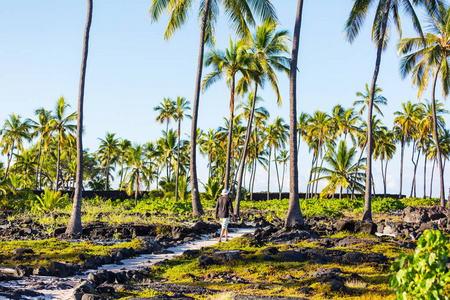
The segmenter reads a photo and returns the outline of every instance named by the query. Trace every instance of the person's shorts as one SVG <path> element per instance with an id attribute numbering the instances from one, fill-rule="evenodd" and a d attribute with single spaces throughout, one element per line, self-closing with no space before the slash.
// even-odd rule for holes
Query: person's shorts
<path id="1" fill-rule="evenodd" d="M 222 230 L 227 229 L 230 219 L 230 217 L 226 218 L 220 218 L 220 222 L 222 227 Z"/>

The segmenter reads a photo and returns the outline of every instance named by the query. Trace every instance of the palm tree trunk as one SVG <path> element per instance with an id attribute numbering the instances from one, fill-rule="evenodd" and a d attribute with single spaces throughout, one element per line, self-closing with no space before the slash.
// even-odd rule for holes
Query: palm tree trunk
<path id="1" fill-rule="evenodd" d="M 430 192 L 429 196 L 430 195 L 429 197 L 431 200 L 432 196 L 433 181 L 434 173 L 434 169 L 436 164 L 436 160 L 437 159 L 433 160 L 432 172 L 431 173 L 430 188 Z"/>
<path id="2" fill-rule="evenodd" d="M 135 208 L 137 205 L 138 192 L 139 186 L 139 170 L 137 170 L 136 182 L 135 187 Z"/>
<path id="3" fill-rule="evenodd" d="M 123 163 L 124 159 L 122 155 L 121 164 L 121 169 L 120 173 L 121 177 L 120 178 L 119 189 L 123 188 L 122 187 L 123 179 Z"/>
<path id="4" fill-rule="evenodd" d="M 371 85 L 369 101 L 368 107 L 367 128 L 367 134 L 366 138 L 367 144 L 367 158 L 366 162 L 367 166 L 366 171 L 365 202 L 363 219 L 372 223 L 371 193 L 372 157 L 373 148 L 372 133 L 372 115 L 374 98 L 377 79 L 380 67 L 382 51 L 385 38 L 390 6 L 391 0 L 387 0 L 385 10 L 383 17 L 382 24 L 380 40 L 378 41 L 378 45 L 376 61 L 373 77 Z"/>
<path id="5" fill-rule="evenodd" d="M 425 154 L 424 159 L 425 157 L 424 166 L 424 181 L 423 186 L 424 194 L 423 198 L 426 199 L 426 174 L 427 162 L 426 151 L 424 151 L 424 156 Z"/>
<path id="6" fill-rule="evenodd" d="M 433 137 L 435 142 L 437 153 L 440 181 L 440 205 L 444 208 L 446 205 L 445 201 L 444 178 L 444 170 L 442 160 L 441 148 L 440 148 L 438 132 L 437 123 L 435 94 L 436 84 L 438 79 L 439 73 L 444 57 L 443 55 L 435 73 L 434 80 L 432 90 L 432 97 L 431 101 L 432 105 L 433 132 Z"/>
<path id="7" fill-rule="evenodd" d="M 179 176 L 180 158 L 180 146 L 181 124 L 181 120 L 178 120 L 178 137 L 177 162 L 176 176 L 175 195 L 175 201 L 178 201 L 178 190 Z"/>
<path id="8" fill-rule="evenodd" d="M 400 199 L 402 195 L 402 191 L 403 175 L 403 171 L 404 153 L 404 149 L 406 136 L 404 135 L 401 142 L 401 160 L 400 177 L 400 184 L 399 199 Z"/>
<path id="9" fill-rule="evenodd" d="M 235 76 L 232 76 L 231 88 L 230 99 L 230 112 L 229 129 L 227 141 L 227 145 L 226 166 L 225 171 L 224 188 L 229 190 L 230 188 L 230 175 L 231 159 L 232 139 L 234 123 L 234 103 L 235 81 Z"/>
<path id="10" fill-rule="evenodd" d="M 279 200 L 281 200 L 281 185 L 279 173 L 278 167 L 277 160 L 274 160 L 275 164 L 275 166 L 277 177 L 277 181 L 279 189 Z M 276 148 L 275 150 L 274 157 L 276 157 Z"/>
<path id="11" fill-rule="evenodd" d="M 60 155 L 61 149 L 60 134 L 58 137 L 58 141 L 57 158 L 57 164 L 56 177 L 55 188 L 55 192 L 58 191 L 59 187 L 60 168 Z"/>
<path id="12" fill-rule="evenodd" d="M 77 127 L 77 160 L 76 183 L 73 204 L 72 215 L 66 230 L 66 234 L 75 234 L 82 233 L 81 214 L 82 195 L 83 185 L 83 152 L 82 139 L 83 117 L 83 111 L 84 93 L 86 69 L 87 63 L 89 36 L 92 18 L 93 0 L 87 0 L 87 17 L 83 45 L 82 63 L 81 68 L 78 104 Z"/>
<path id="13" fill-rule="evenodd" d="M 312 171 L 314 167 L 315 162 L 317 159 L 317 155 L 313 155 L 313 158 L 311 162 L 311 166 L 310 170 L 308 184 L 307 182 L 306 199 L 312 198 L 311 197 L 312 192 L 312 188 L 313 184 L 311 184 L 313 173 Z"/>
<path id="14" fill-rule="evenodd" d="M 267 200 L 270 200 L 270 167 L 271 159 L 272 147 L 269 147 L 269 152 L 268 169 L 268 176 L 267 193 Z"/>
<path id="15" fill-rule="evenodd" d="M 354 199 L 355 191 L 355 185 L 357 181 L 357 171 L 361 162 L 362 157 L 365 148 L 367 144 L 366 141 L 361 149 L 361 152 L 359 157 L 358 160 L 354 174 L 354 180 L 352 184 L 352 192 L 351 197 L 352 201 Z"/>
<path id="16" fill-rule="evenodd" d="M 37 159 L 37 163 L 35 181 L 35 190 L 37 190 L 39 182 L 39 171 L 41 158 L 42 146 L 42 141 L 40 141 L 39 144 L 39 150 Z"/>
<path id="17" fill-rule="evenodd" d="M 290 130 L 290 139 L 289 143 L 290 147 L 290 183 L 289 206 L 285 223 L 285 228 L 292 228 L 302 226 L 304 222 L 299 203 L 298 182 L 298 166 L 297 137 L 297 101 L 296 97 L 297 77 L 297 68 L 299 44 L 303 5 L 303 0 L 298 0 L 298 4 L 295 23 L 293 41 L 290 71 Z"/>
<path id="18" fill-rule="evenodd" d="M 284 181 L 286 166 L 286 162 L 284 162 L 283 165 L 282 177 L 281 182 L 281 190 L 283 190 L 284 185 Z M 280 201 L 281 199 L 281 192 L 280 194 Z"/>
<path id="19" fill-rule="evenodd" d="M 13 156 L 14 142 L 14 140 L 11 147 L 11 150 L 8 156 L 7 163 L 7 167 L 5 173 L 5 179 L 8 178 L 9 169 L 11 161 Z"/>
<path id="20" fill-rule="evenodd" d="M 247 124 L 246 136 L 242 152 L 238 174 L 238 180 L 235 203 L 234 212 L 235 216 L 239 216 L 239 211 L 241 191 L 241 187 L 243 178 L 243 175 L 247 153 L 249 143 L 252 133 L 252 126 L 255 108 L 255 105 L 258 85 L 255 84 L 254 94 L 252 100 L 252 105 L 251 110 Z"/>
<path id="21" fill-rule="evenodd" d="M 207 17 L 209 13 L 211 0 L 205 0 L 204 7 L 205 11 L 202 18 L 200 33 L 200 41 L 197 72 L 196 79 L 195 93 L 193 105 L 192 116 L 191 136 L 190 159 L 191 187 L 191 196 L 193 211 L 193 216 L 199 216 L 204 214 L 200 199 L 198 188 L 198 184 L 196 160 L 197 131 L 198 112 L 201 80 L 202 74 L 204 52 L 205 40 L 205 31 L 207 24 Z"/>
<path id="22" fill-rule="evenodd" d="M 106 174 L 105 187 L 105 191 L 107 191 L 109 186 L 108 182 L 109 180 L 109 172 L 110 158 L 108 154 L 108 157 L 106 169 Z"/>
<path id="23" fill-rule="evenodd" d="M 381 165 L 381 170 L 383 183 L 384 197 L 385 199 L 386 195 L 386 177 L 385 177 L 386 175 L 384 171 L 384 168 L 383 161 L 384 160 L 380 159 Z"/>

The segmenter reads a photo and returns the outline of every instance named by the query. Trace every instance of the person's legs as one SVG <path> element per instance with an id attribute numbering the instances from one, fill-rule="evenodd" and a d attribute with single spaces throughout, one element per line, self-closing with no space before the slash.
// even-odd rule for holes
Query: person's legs
<path id="1" fill-rule="evenodd" d="M 228 241 L 228 229 L 225 229 L 225 241 Z"/>
<path id="2" fill-rule="evenodd" d="M 224 229 L 222 229 L 220 235 L 218 242 L 221 242 L 224 232 Z"/>

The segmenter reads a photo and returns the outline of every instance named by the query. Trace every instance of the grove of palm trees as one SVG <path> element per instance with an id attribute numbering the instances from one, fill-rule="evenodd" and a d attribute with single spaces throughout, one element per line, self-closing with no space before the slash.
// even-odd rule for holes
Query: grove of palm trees
<path id="1" fill-rule="evenodd" d="M 448 168 L 450 157 L 450 116 L 446 101 L 450 85 L 449 53 L 450 3 L 443 0 L 353 0 L 343 3 L 255 0 L 229 1 L 210 0 L 198 1 L 156 0 L 123 4 L 89 0 L 87 4 L 75 3 L 22 7 L 8 0 L 0 4 L 0 27 L 12 29 L 0 31 L 5 44 L 0 97 L 5 98 L 0 124 L 0 299 L 322 299 L 450 299 L 450 272 L 448 267 L 450 227 Z M 217 220 L 216 200 L 229 190 L 231 221 Z M 230 240 L 222 243 L 218 233 L 229 225 Z M 14 16 L 26 16 L 21 25 Z"/>

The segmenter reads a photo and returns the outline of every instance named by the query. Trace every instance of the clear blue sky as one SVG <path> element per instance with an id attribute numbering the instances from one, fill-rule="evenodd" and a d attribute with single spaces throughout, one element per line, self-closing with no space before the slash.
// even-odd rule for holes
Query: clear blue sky
<path id="1" fill-rule="evenodd" d="M 156 114 L 152 109 L 165 97 L 183 96 L 192 102 L 199 40 L 196 1 L 188 24 L 176 33 L 169 42 L 163 40 L 167 17 L 152 25 L 148 18 L 149 0 L 95 0 L 85 89 L 85 126 L 84 145 L 92 151 L 97 150 L 100 138 L 108 131 L 137 143 L 157 140 L 165 126 L 155 123 Z M 64 96 L 76 111 L 83 34 L 86 16 L 86 1 L 26 0 L 0 0 L 0 99 L 2 106 L 0 117 L 1 125 L 11 112 L 32 119 L 34 110 L 41 107 L 52 109 L 60 96 Z M 355 99 L 355 92 L 363 90 L 366 82 L 371 81 L 375 60 L 375 48 L 370 39 L 370 23 L 373 13 L 369 17 L 357 40 L 351 45 L 345 41 L 343 28 L 352 4 L 351 0 L 305 1 L 300 50 L 298 97 L 298 111 L 310 113 L 320 110 L 330 113 L 333 106 L 339 104 L 349 108 Z M 417 101 L 417 91 L 408 79 L 402 80 L 398 74 L 398 57 L 395 50 L 399 35 L 393 32 L 388 50 L 384 53 L 378 83 L 389 103 L 384 109 L 383 123 L 391 128 L 394 111 L 401 109 L 401 103 L 409 100 Z M 228 92 L 224 80 L 215 84 L 200 97 L 199 124 L 200 129 L 216 128 L 223 125 L 223 118 L 228 116 Z M 265 100 L 264 105 L 270 112 L 272 119 L 279 115 L 288 121 L 288 79 L 280 73 L 280 85 L 284 106 L 277 108 L 274 95 L 268 87 L 261 94 Z M 291 0 L 274 1 L 280 20 L 280 29 L 293 30 L 297 1 Z M 389 167 L 389 192 L 397 193 L 399 184 L 399 153 Z M 223 49 L 228 45 L 230 34 L 225 17 L 221 16 L 217 29 L 218 48 Z M 300 156 L 301 191 L 305 187 L 311 157 L 304 146 Z M 409 150 L 405 155 L 404 193 L 408 194 L 412 176 L 412 167 Z M 257 190 L 266 190 L 267 173 L 258 170 Z M 374 162 L 377 193 L 382 191 L 379 162 Z M 200 160 L 199 171 L 200 180 L 205 181 L 207 175 L 206 160 Z M 418 192 L 422 196 L 423 168 L 420 164 L 418 174 Z M 404 37 L 413 35 L 408 22 L 404 17 Z M 190 121 L 181 124 L 185 138 L 190 131 Z M 434 195 L 438 189 L 438 181 L 435 175 Z M 271 190 L 276 190 L 276 182 L 272 179 Z M 430 98 L 428 90 L 423 98 Z"/>

